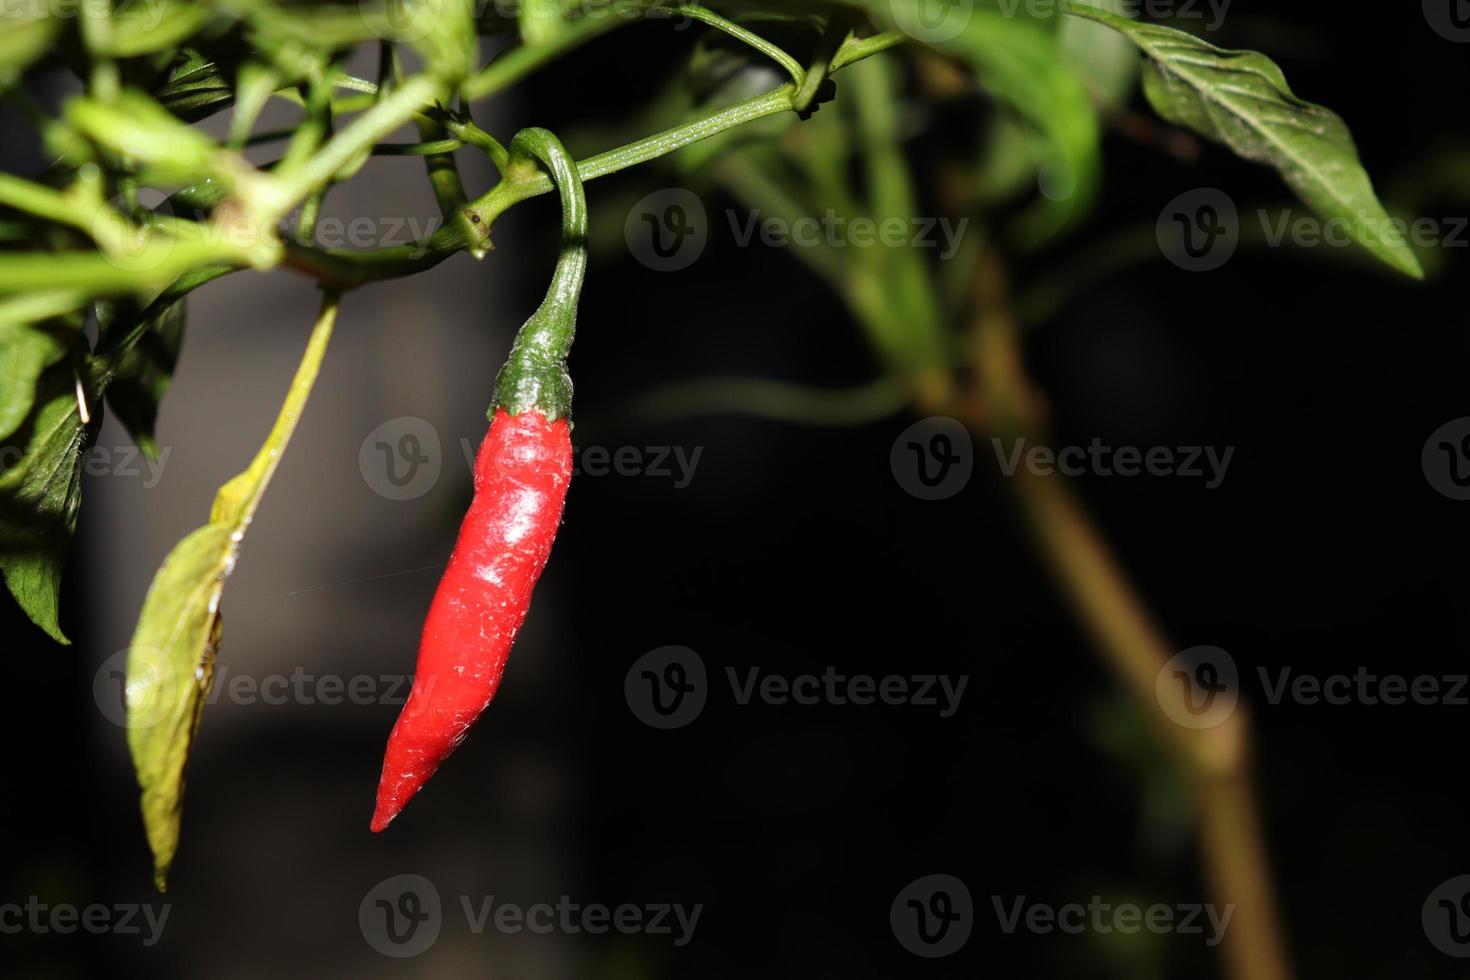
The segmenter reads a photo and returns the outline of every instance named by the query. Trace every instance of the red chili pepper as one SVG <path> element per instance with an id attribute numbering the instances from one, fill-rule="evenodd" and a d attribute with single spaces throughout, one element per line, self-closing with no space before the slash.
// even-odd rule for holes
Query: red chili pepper
<path id="1" fill-rule="evenodd" d="M 572 387 L 564 365 L 574 335 L 576 306 L 586 269 L 586 205 L 574 163 L 552 134 L 533 128 L 516 135 L 506 179 L 522 180 L 535 174 L 533 157 L 545 162 L 562 195 L 564 244 L 547 298 L 519 332 L 511 354 L 499 377 L 490 426 L 476 460 L 473 500 L 425 623 L 412 691 L 389 737 L 371 829 L 382 832 L 460 743 L 497 692 L 514 639 L 525 619 L 535 584 L 545 566 L 561 519 L 572 466 L 569 413 Z"/>

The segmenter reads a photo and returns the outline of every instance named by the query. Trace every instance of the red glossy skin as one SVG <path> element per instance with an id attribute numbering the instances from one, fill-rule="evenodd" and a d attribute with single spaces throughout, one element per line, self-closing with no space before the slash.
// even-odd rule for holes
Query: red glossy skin
<path id="1" fill-rule="evenodd" d="M 545 567 L 562 515 L 573 463 L 568 421 L 564 417 L 550 423 L 542 413 L 531 409 L 513 417 L 502 408 L 497 409 L 476 461 L 473 500 L 425 622 L 412 691 L 389 737 L 371 829 L 382 832 L 459 744 L 497 692 L 514 639 L 525 618 L 535 585 Z"/>

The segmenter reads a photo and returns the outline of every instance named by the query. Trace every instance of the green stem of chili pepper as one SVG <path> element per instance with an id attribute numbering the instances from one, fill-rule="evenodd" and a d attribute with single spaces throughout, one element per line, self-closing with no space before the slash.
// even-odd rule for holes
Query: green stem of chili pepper
<path id="1" fill-rule="evenodd" d="M 506 180 L 520 183 L 540 177 L 538 161 L 546 166 L 561 194 L 563 244 L 546 298 L 518 334 L 509 358 L 497 379 L 495 399 L 488 413 L 493 418 L 496 408 L 503 408 L 513 416 L 534 408 L 544 413 L 549 421 L 569 416 L 573 388 L 565 363 L 575 335 L 576 310 L 587 267 L 587 204 L 575 161 L 551 132 L 533 127 L 519 132 L 511 143 Z"/>

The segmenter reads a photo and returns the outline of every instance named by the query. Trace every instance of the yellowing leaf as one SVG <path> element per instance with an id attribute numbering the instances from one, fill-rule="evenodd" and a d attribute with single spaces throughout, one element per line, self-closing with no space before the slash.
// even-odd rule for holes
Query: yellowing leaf
<path id="1" fill-rule="evenodd" d="M 142 794 L 141 805 L 150 847 L 154 856 L 156 886 L 162 891 L 178 845 L 184 788 L 184 773 L 212 678 L 222 629 L 219 608 L 225 581 L 233 570 L 243 535 L 288 443 L 316 379 L 337 314 L 337 298 L 329 294 L 272 431 L 248 469 L 224 485 L 216 496 L 209 523 L 186 536 L 163 562 L 150 587 L 129 651 L 126 687 L 129 745 Z"/>

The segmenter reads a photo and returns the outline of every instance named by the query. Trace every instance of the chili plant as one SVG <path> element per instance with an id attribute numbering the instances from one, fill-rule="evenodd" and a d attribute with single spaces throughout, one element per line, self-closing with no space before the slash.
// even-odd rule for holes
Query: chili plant
<path id="1" fill-rule="evenodd" d="M 1223 50 L 1187 32 L 1122 16 L 1110 2 L 928 4 L 927 0 L 544 0 L 387 0 L 299 5 L 263 0 L 161 0 L 148 4 L 39 0 L 7 7 L 0 24 L 0 99 L 33 125 L 52 162 L 40 173 L 0 176 L 0 439 L 18 462 L 0 474 L 0 566 L 9 592 L 38 628 L 67 644 L 59 602 L 63 572 L 82 502 L 82 456 L 109 408 L 146 453 L 184 335 L 187 295 L 214 279 L 283 267 L 320 283 L 325 298 L 295 379 L 258 457 L 220 489 L 207 523 L 181 541 L 160 567 L 140 615 L 127 669 L 128 736 L 160 889 L 177 850 L 185 770 L 220 647 L 224 591 L 252 517 L 304 409 L 345 291 L 416 274 L 446 260 L 489 261 L 496 219 L 520 202 L 559 190 L 566 202 L 563 257 L 546 304 L 524 331 L 496 389 L 481 490 L 461 535 L 467 567 L 451 563 L 426 632 L 421 670 L 475 666 L 473 685 L 395 728 L 375 828 L 387 823 L 488 704 L 554 531 L 566 486 L 570 381 L 563 370 L 585 255 L 582 183 L 658 160 L 775 216 L 913 217 L 925 198 L 968 224 L 957 258 L 942 271 L 915 248 L 800 249 L 801 260 L 845 302 L 880 371 L 868 388 L 820 395 L 753 380 L 662 394 L 832 422 L 857 421 L 906 409 L 951 416 L 985 435 L 1033 433 L 1042 423 L 1041 398 L 1022 371 L 1018 324 L 1047 310 L 1012 302 L 1007 263 L 1061 242 L 1092 210 L 1102 182 L 1102 129 L 1126 119 L 1169 141 L 1201 139 L 1268 167 L 1321 217 L 1343 221 L 1365 255 L 1408 277 L 1422 274 L 1404 241 L 1374 232 L 1389 225 L 1342 118 L 1295 95 L 1277 65 L 1260 53 Z M 1252 799 L 1244 713 L 1202 731 L 1161 724 L 1158 736 L 1191 774 L 1206 875 L 1219 903 L 1238 907 L 1224 950 L 1229 974 L 1258 980 L 1289 975 Z M 670 66 L 669 96 L 603 125 L 628 141 L 563 151 L 550 133 L 508 140 L 475 122 L 479 109 L 537 71 L 575 71 L 581 46 L 624 31 L 667 31 L 674 23 L 708 32 L 687 61 Z M 1022 473 L 1012 484 L 1038 548 L 1107 664 L 1148 705 L 1169 646 L 1061 479 Z M 377 155 L 420 155 L 444 225 L 406 246 L 356 250 L 321 247 L 313 234 L 325 197 Z M 981 93 L 978 150 L 921 170 L 904 150 L 905 105 L 953 98 Z M 506 481 L 545 485 L 544 518 L 533 549 L 509 560 L 504 530 Z M 478 650 L 464 607 L 507 604 L 490 647 Z M 484 154 L 501 175 L 491 188 L 466 188 L 454 154 Z M 503 462 L 509 424 L 525 415 L 539 448 Z M 273 100 L 293 105 L 298 121 L 286 132 L 262 130 L 261 113 Z M 282 146 L 278 160 L 253 166 L 242 151 L 271 142 Z M 347 73 L 350 56 L 376 55 L 375 78 Z M 1144 124 L 1130 106 L 1137 90 L 1163 122 Z M 221 140 L 196 124 L 225 116 Z M 167 194 L 165 206 L 146 208 L 143 192 Z M 406 741 L 428 754 L 405 763 Z M 498 566 L 515 585 L 486 578 Z M 408 125 L 418 139 L 393 140 Z"/>

